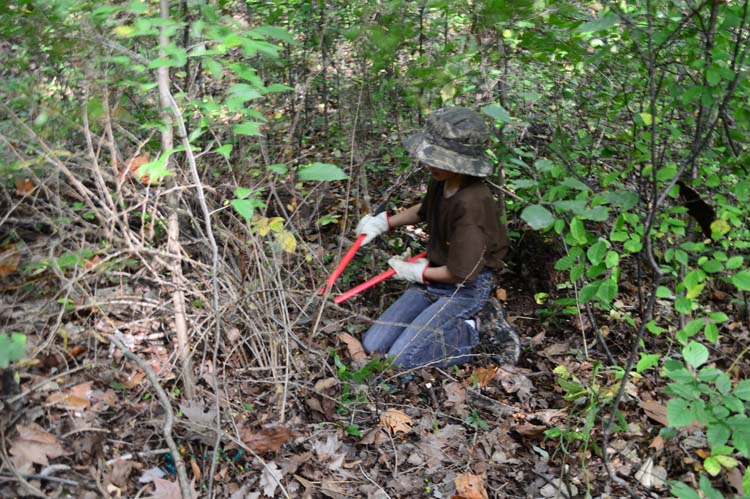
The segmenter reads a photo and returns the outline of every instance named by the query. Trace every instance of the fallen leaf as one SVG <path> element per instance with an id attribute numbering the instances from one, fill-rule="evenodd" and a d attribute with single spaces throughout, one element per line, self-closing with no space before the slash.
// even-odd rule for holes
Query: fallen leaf
<path id="1" fill-rule="evenodd" d="M 191 400 L 180 403 L 180 409 L 190 422 L 201 426 L 210 427 L 213 425 L 216 419 L 216 415 L 215 408 L 206 408 L 202 401 L 194 400 Z"/>
<path id="2" fill-rule="evenodd" d="M 146 377 L 145 372 L 141 371 L 135 371 L 123 384 L 124 387 L 129 390 L 134 388 L 138 386 Z"/>
<path id="3" fill-rule="evenodd" d="M 138 173 L 138 169 L 149 161 L 150 154 L 147 151 L 146 153 L 133 157 L 126 161 L 126 168 L 137 176 Z"/>
<path id="4" fill-rule="evenodd" d="M 665 405 L 660 403 L 653 400 L 644 401 L 642 399 L 639 403 L 639 405 L 644 411 L 647 417 L 663 425 L 664 426 L 668 426 L 668 420 L 666 414 L 667 410 Z"/>
<path id="5" fill-rule="evenodd" d="M 322 379 L 316 382 L 314 386 L 314 391 L 317 393 L 322 393 L 326 390 L 335 386 L 338 384 L 338 379 L 334 377 L 330 377 L 328 378 Z"/>
<path id="6" fill-rule="evenodd" d="M 15 244 L 9 244 L 0 254 L 0 278 L 3 278 L 16 272 L 20 261 L 20 254 L 17 249 Z"/>
<path id="7" fill-rule="evenodd" d="M 649 457 L 641 466 L 635 474 L 635 478 L 640 482 L 642 486 L 649 489 L 654 488 L 659 488 L 664 487 L 667 476 L 667 472 L 662 466 L 654 466 L 653 459 Z"/>
<path id="8" fill-rule="evenodd" d="M 195 458 L 191 456 L 190 461 L 190 465 L 193 476 L 193 480 L 198 481 L 200 481 L 200 479 L 202 475 L 201 470 Z"/>
<path id="9" fill-rule="evenodd" d="M 95 267 L 100 264 L 103 260 L 102 259 L 99 255 L 95 255 L 93 258 L 84 260 L 83 265 L 84 269 L 89 270 L 93 269 Z"/>
<path id="10" fill-rule="evenodd" d="M 459 473 L 455 479 L 456 495 L 452 496 L 452 499 L 489 499 L 488 494 L 484 486 L 482 477 L 471 473 Z"/>
<path id="11" fill-rule="evenodd" d="M 105 476 L 105 483 L 110 483 L 120 488 L 124 488 L 128 485 L 131 472 L 138 466 L 134 461 L 118 459 L 112 464 L 112 470 Z"/>
<path id="12" fill-rule="evenodd" d="M 553 356 L 565 354 L 569 351 L 569 347 L 567 343 L 554 343 L 549 346 L 542 351 L 541 354 L 542 355 L 549 358 Z"/>
<path id="13" fill-rule="evenodd" d="M 47 432 L 41 427 L 35 423 L 27 425 L 20 424 L 16 426 L 19 435 L 12 443 L 10 451 L 13 456 L 12 460 L 16 468 L 20 471 L 30 471 L 32 463 L 47 466 L 50 460 L 65 455 L 65 452 L 57 437 Z"/>
<path id="14" fill-rule="evenodd" d="M 531 437 L 535 437 L 543 434 L 547 428 L 546 426 L 536 425 L 529 423 L 525 423 L 512 427 L 515 431 L 524 436 Z"/>
<path id="15" fill-rule="evenodd" d="M 499 370 L 498 374 L 495 378 L 500 380 L 500 383 L 506 393 L 510 394 L 515 393 L 521 402 L 525 402 L 531 398 L 531 393 L 534 388 L 534 385 L 528 377 L 522 374 L 512 372 L 505 368 Z"/>
<path id="16" fill-rule="evenodd" d="M 531 346 L 537 346 L 541 345 L 544 341 L 546 335 L 546 331 L 542 329 L 542 331 L 531 338 L 530 342 L 529 342 Z"/>
<path id="17" fill-rule="evenodd" d="M 744 490 L 744 484 L 742 472 L 736 467 L 735 467 L 727 471 L 727 479 L 730 485 L 734 488 L 737 495 L 740 497 Z"/>
<path id="18" fill-rule="evenodd" d="M 497 288 L 495 291 L 495 297 L 499 300 L 503 302 L 507 301 L 507 292 L 505 289 L 501 288 Z"/>
<path id="19" fill-rule="evenodd" d="M 664 439 L 660 435 L 656 435 L 649 446 L 649 447 L 653 448 L 658 451 L 663 449 L 664 447 Z"/>
<path id="20" fill-rule="evenodd" d="M 336 435 L 334 434 L 328 436 L 325 442 L 321 441 L 315 441 L 313 444 L 313 449 L 318 457 L 319 461 L 325 462 L 328 468 L 334 471 L 338 470 L 343 465 L 346 455 L 346 451 L 339 451 L 341 443 Z"/>
<path id="21" fill-rule="evenodd" d="M 142 484 L 149 483 L 153 482 L 155 478 L 162 478 L 167 474 L 159 468 L 155 467 L 149 469 L 142 473 L 142 474 L 138 481 Z"/>
<path id="22" fill-rule="evenodd" d="M 264 495 L 271 498 L 275 496 L 275 492 L 283 476 L 283 472 L 274 461 L 268 461 L 265 465 L 259 481 L 260 488 L 262 487 Z"/>
<path id="23" fill-rule="evenodd" d="M 158 477 L 154 477 L 153 481 L 155 489 L 151 497 L 153 499 L 182 499 L 179 483 L 170 481 Z M 190 485 L 190 490 L 192 499 L 198 499 L 198 494 L 194 489 L 194 480 Z"/>
<path id="24" fill-rule="evenodd" d="M 492 384 L 493 381 L 497 375 L 499 368 L 494 366 L 488 367 L 481 367 L 474 370 L 471 375 L 466 381 L 466 385 L 476 382 L 480 388 L 484 388 Z"/>
<path id="25" fill-rule="evenodd" d="M 53 406 L 64 409 L 81 412 L 87 410 L 91 405 L 91 398 L 93 391 L 92 386 L 92 382 L 86 382 L 72 387 L 64 392 L 56 392 L 51 394 L 47 400 L 47 404 Z"/>
<path id="26" fill-rule="evenodd" d="M 695 449 L 695 453 L 700 457 L 703 459 L 705 459 L 711 456 L 711 451 L 706 449 Z"/>
<path id="27" fill-rule="evenodd" d="M 451 382 L 445 385 L 444 390 L 447 396 L 447 402 L 454 404 L 461 404 L 465 403 L 466 399 L 466 387 L 462 383 L 456 382 Z"/>
<path id="28" fill-rule="evenodd" d="M 253 452 L 260 454 L 277 451 L 290 439 L 300 435 L 284 427 L 279 427 L 275 428 L 266 428 L 255 432 L 247 428 L 242 434 L 241 439 Z"/>
<path id="29" fill-rule="evenodd" d="M 408 433 L 411 431 L 413 423 L 410 417 L 401 411 L 396 409 L 389 409 L 380 415 L 380 423 L 383 428 L 390 433 Z"/>
<path id="30" fill-rule="evenodd" d="M 32 180 L 27 178 L 20 178 L 15 181 L 16 190 L 16 194 L 21 196 L 26 195 L 30 193 L 34 190 L 34 184 Z"/>
<path id="31" fill-rule="evenodd" d="M 356 361 L 359 360 L 366 359 L 367 355 L 361 343 L 355 338 L 347 333 L 339 333 L 338 338 L 347 345 L 347 348 L 351 359 Z"/>
<path id="32" fill-rule="evenodd" d="M 364 445 L 369 445 L 378 444 L 387 437 L 380 427 L 375 427 L 375 428 L 368 430 L 360 440 L 357 444 Z"/>

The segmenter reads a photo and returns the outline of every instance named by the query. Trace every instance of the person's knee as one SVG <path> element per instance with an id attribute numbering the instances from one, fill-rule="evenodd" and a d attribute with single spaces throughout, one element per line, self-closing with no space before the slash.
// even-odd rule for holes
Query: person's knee
<path id="1" fill-rule="evenodd" d="M 371 328 L 364 336 L 362 339 L 362 344 L 364 349 L 367 354 L 380 353 L 386 353 L 390 346 L 385 343 L 383 334 L 379 334 L 379 331 L 375 328 Z"/>

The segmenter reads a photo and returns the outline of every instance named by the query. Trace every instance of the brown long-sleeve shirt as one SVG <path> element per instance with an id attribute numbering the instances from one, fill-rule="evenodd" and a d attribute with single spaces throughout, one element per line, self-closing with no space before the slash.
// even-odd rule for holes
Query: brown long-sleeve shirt
<path id="1" fill-rule="evenodd" d="M 427 222 L 430 238 L 427 248 L 428 257 L 432 266 L 446 266 L 451 273 L 465 280 L 473 280 L 484 268 L 497 269 L 502 268 L 502 259 L 508 252 L 509 242 L 505 232 L 505 228 L 499 219 L 497 205 L 487 185 L 480 179 L 472 178 L 450 198 L 443 197 L 443 183 L 431 181 L 418 213 L 421 220 Z"/>

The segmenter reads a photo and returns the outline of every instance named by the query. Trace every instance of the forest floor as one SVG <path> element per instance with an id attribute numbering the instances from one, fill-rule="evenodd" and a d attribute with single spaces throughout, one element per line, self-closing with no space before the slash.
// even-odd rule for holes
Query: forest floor
<path id="1" fill-rule="evenodd" d="M 389 301 L 402 291 L 403 285 L 391 281 L 339 307 L 316 302 L 306 321 L 295 317 L 293 331 L 268 337 L 270 342 L 287 342 L 288 357 L 271 359 L 272 374 L 252 367 L 240 330 L 227 325 L 220 366 L 211 364 L 210 345 L 196 349 L 196 396 L 189 401 L 182 390 L 172 342 L 173 319 L 168 288 L 145 280 L 123 281 L 115 272 L 90 275 L 91 300 L 84 305 L 71 289 L 70 303 L 49 299 L 57 293 L 54 271 L 6 264 L 2 283 L 2 319 L 9 330 L 26 332 L 32 356 L 4 371 L 0 418 L 3 466 L 0 475 L 0 497 L 180 497 L 173 457 L 163 439 L 165 412 L 146 374 L 105 339 L 113 334 L 155 371 L 176 411 L 173 433 L 197 497 L 205 496 L 217 437 L 211 374 L 215 369 L 221 386 L 222 434 L 213 475 L 213 490 L 217 497 L 238 498 L 443 498 L 448 499 L 588 497 L 668 497 L 668 479 L 693 483 L 708 446 L 701 427 L 686 428 L 679 439 L 665 439 L 658 433 L 667 424 L 664 382 L 653 368 L 630 380 L 618 405 L 620 414 L 605 445 L 602 435 L 619 385 L 618 370 L 609 368 L 601 348 L 595 344 L 594 327 L 586 315 L 562 315 L 551 302 L 555 296 L 554 247 L 539 236 L 524 238 L 512 256 L 497 296 L 503 299 L 507 315 L 522 337 L 522 355 L 518 366 L 485 366 L 481 360 L 451 369 L 428 368 L 399 373 L 363 356 L 356 339 Z M 625 277 L 620 298 L 611 311 L 597 311 L 597 326 L 618 365 L 625 365 L 635 332 L 623 319 L 638 310 L 638 289 Z M 748 343 L 748 323 L 735 320 L 728 325 L 738 342 L 718 347 L 727 363 L 737 357 L 737 345 Z M 668 356 L 674 347 L 664 337 L 648 336 L 645 350 Z M 726 473 L 725 490 L 742 490 L 741 470 Z M 42 239 L 25 248 L 20 261 L 47 250 L 48 242 Z M 729 308 L 728 297 L 717 291 L 715 298 Z M 82 266 L 98 264 L 90 258 Z"/>

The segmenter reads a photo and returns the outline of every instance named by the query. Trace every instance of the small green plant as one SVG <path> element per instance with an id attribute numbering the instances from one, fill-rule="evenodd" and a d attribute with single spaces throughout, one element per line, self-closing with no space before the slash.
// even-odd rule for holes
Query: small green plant
<path id="1" fill-rule="evenodd" d="M 343 425 L 343 427 L 347 434 L 354 437 L 359 438 L 363 437 L 364 435 L 360 428 L 358 424 L 349 423 L 351 424 L 347 424 Z"/>
<path id="2" fill-rule="evenodd" d="M 476 431 L 481 429 L 486 431 L 490 429 L 489 424 L 478 415 L 476 409 L 472 409 L 471 414 L 466 417 L 464 423 L 471 427 Z"/>
<path id="3" fill-rule="evenodd" d="M 561 452 L 566 455 L 571 454 L 575 451 L 573 445 L 580 445 L 584 451 L 580 453 L 583 468 L 586 468 L 586 452 L 590 446 L 596 453 L 601 452 L 593 436 L 594 427 L 600 420 L 600 415 L 607 406 L 611 403 L 620 387 L 620 382 L 608 384 L 600 384 L 599 378 L 608 374 L 614 374 L 615 380 L 622 379 L 622 369 L 603 370 L 600 363 L 595 362 L 592 369 L 591 382 L 587 383 L 577 377 L 561 365 L 556 367 L 553 371 L 557 376 L 556 382 L 563 391 L 563 398 L 572 403 L 570 414 L 579 413 L 583 416 L 583 420 L 576 418 L 569 418 L 568 426 L 551 428 L 545 431 L 545 438 L 557 440 L 559 445 L 555 452 Z M 618 424 L 616 428 L 623 430 L 627 428 L 627 423 L 621 413 L 617 410 L 616 415 Z"/>
<path id="4" fill-rule="evenodd" d="M 725 470 L 735 468 L 739 463 L 735 456 L 750 457 L 750 379 L 744 379 L 735 383 L 723 370 L 706 365 L 709 355 L 708 348 L 696 341 L 690 341 L 681 351 L 682 360 L 670 359 L 664 363 L 664 375 L 671 380 L 666 390 L 672 397 L 667 404 L 667 418 L 670 426 L 676 428 L 686 427 L 695 424 L 705 424 L 707 441 L 712 453 L 703 459 L 703 469 L 712 477 L 718 476 Z M 688 485 L 674 482 L 670 491 L 680 499 L 699 497 L 697 492 Z M 705 497 L 724 497 L 711 486 L 710 479 L 703 474 L 700 481 L 700 489 Z M 750 496 L 750 473 L 746 472 L 744 482 L 744 497 Z"/>
<path id="5" fill-rule="evenodd" d="M 370 361 L 362 367 L 358 369 L 353 369 L 352 366 L 345 364 L 338 353 L 334 351 L 332 355 L 339 379 L 342 381 L 342 386 L 341 393 L 338 400 L 337 412 L 340 414 L 347 414 L 354 407 L 367 403 L 367 394 L 359 386 L 370 382 L 391 365 L 386 359 L 376 358 Z"/>

